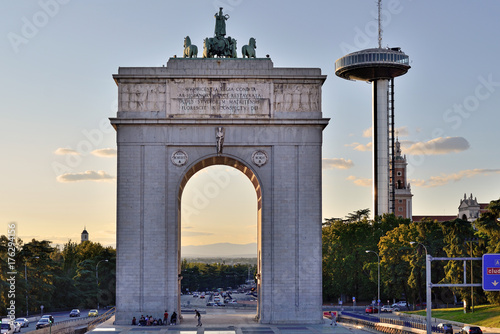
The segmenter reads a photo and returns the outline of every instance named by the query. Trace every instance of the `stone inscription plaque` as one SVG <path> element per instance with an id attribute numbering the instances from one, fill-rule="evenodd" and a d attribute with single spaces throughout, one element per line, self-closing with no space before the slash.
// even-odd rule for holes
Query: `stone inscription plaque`
<path id="1" fill-rule="evenodd" d="M 171 104 L 169 113 L 173 114 L 194 115 L 235 115 L 256 116 L 269 115 L 269 103 L 270 89 L 268 84 L 260 83 L 212 81 L 199 81 L 189 82 L 183 81 L 170 86 L 170 96 Z"/>

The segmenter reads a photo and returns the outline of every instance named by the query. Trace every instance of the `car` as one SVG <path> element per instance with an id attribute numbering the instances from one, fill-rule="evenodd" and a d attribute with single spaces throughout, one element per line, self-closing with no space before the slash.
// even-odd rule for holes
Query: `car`
<path id="1" fill-rule="evenodd" d="M 69 315 L 69 317 L 80 317 L 80 311 L 78 309 L 75 309 L 71 310 L 71 311 Z"/>
<path id="2" fill-rule="evenodd" d="M 378 313 L 378 308 L 373 306 L 369 306 L 365 309 L 365 313 Z"/>
<path id="3" fill-rule="evenodd" d="M 88 316 L 89 317 L 97 317 L 98 315 L 98 310 L 96 309 L 91 309 L 90 311 L 89 309 Z"/>
<path id="4" fill-rule="evenodd" d="M 457 333 L 460 334 L 481 334 L 483 333 L 480 327 L 476 326 L 465 326 Z"/>
<path id="5" fill-rule="evenodd" d="M 36 327 L 36 329 L 38 329 L 47 327 L 51 326 L 51 322 L 50 322 L 49 318 L 43 318 L 43 317 L 37 322 Z"/>
<path id="6" fill-rule="evenodd" d="M 15 320 L 21 324 L 21 327 L 29 327 L 29 320 L 26 318 L 18 318 Z"/>
<path id="7" fill-rule="evenodd" d="M 47 319 L 52 323 L 56 322 L 55 321 L 52 315 L 44 315 L 40 318 L 43 319 Z"/>
<path id="8" fill-rule="evenodd" d="M 438 328 L 442 330 L 444 334 L 453 334 L 453 328 L 452 324 L 446 323 L 441 323 L 437 325 L 437 329 Z"/>
<path id="9" fill-rule="evenodd" d="M 5 318 L 1 320 L 0 329 L 1 334 L 13 334 L 15 330 L 15 326 L 11 324 L 9 319 Z"/>
<path id="10" fill-rule="evenodd" d="M 14 333 L 18 333 L 21 332 L 21 324 L 19 322 L 15 321 L 13 322 L 14 326 Z"/>
<path id="11" fill-rule="evenodd" d="M 389 313 L 394 311 L 394 308 L 391 306 L 387 305 L 383 305 L 381 308 L 381 312 L 389 312 Z"/>

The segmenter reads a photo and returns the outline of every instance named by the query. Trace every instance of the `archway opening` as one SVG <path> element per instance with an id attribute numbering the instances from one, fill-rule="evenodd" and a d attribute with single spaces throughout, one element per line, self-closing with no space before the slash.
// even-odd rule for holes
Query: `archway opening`
<path id="1" fill-rule="evenodd" d="M 260 185 L 256 176 L 251 169 L 233 158 L 216 156 L 195 163 L 185 174 L 179 189 L 179 273 L 180 305 L 185 308 L 206 308 L 208 313 L 212 307 L 224 306 L 257 305 L 257 287 L 254 279 L 259 267 L 260 231 L 262 197 Z"/>

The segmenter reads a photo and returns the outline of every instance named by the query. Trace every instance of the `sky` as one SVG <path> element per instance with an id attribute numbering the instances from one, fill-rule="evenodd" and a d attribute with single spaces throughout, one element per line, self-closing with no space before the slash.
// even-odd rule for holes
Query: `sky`
<path id="1" fill-rule="evenodd" d="M 323 218 L 344 217 L 351 212 L 372 207 L 371 178 L 371 85 L 335 77 L 334 61 L 348 53 L 377 46 L 377 2 L 373 0 L 313 0 L 307 1 L 249 0 L 194 0 L 184 1 L 136 0 L 38 0 L 4 1 L 0 3 L 0 147 L 2 155 L 0 170 L 0 234 L 7 234 L 8 224 L 15 223 L 17 236 L 28 242 L 32 238 L 50 240 L 56 244 L 79 240 L 81 231 L 86 227 L 92 241 L 114 246 L 116 227 L 116 135 L 108 120 L 117 112 L 117 87 L 112 78 L 120 67 L 161 67 L 174 55 L 182 56 L 184 37 L 188 35 L 201 51 L 204 37 L 213 37 L 216 12 L 220 6 L 230 17 L 226 24 L 227 34 L 238 40 L 238 51 L 251 36 L 257 40 L 257 58 L 269 54 L 275 67 L 318 67 L 327 78 L 322 88 L 322 113 L 330 122 L 323 132 Z M 408 178 L 413 190 L 413 215 L 456 215 L 463 193 L 472 194 L 481 204 L 500 198 L 500 156 L 498 147 L 500 116 L 500 69 L 499 62 L 500 1 L 495 0 L 470 1 L 458 0 L 385 0 L 382 4 L 383 47 L 400 47 L 410 58 L 411 68 L 407 74 L 395 79 L 395 120 L 403 152 L 408 158 Z M 182 245 L 199 245 L 226 242 L 242 244 L 256 242 L 256 197 L 250 182 L 239 172 L 224 166 L 202 170 L 189 181 L 183 196 L 183 208 L 192 208 L 182 221 Z M 223 175 L 228 182 L 217 183 L 213 175 Z M 194 197 L 203 193 L 206 201 L 195 202 Z"/>

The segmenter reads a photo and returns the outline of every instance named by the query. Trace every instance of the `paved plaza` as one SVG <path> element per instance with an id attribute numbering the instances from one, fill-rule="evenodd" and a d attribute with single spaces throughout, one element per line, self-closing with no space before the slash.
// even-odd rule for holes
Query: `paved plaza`
<path id="1" fill-rule="evenodd" d="M 168 326 L 136 326 L 114 325 L 114 317 L 93 330 L 92 334 L 138 334 L 142 333 L 155 334 L 239 334 L 320 334 L 324 333 L 339 334 L 354 334 L 371 333 L 349 325 L 344 325 L 330 326 L 330 319 L 325 319 L 323 324 L 315 325 L 302 325 L 298 324 L 288 325 L 277 325 L 259 324 L 255 319 L 255 310 L 251 311 L 223 310 L 210 310 L 208 314 L 202 314 L 203 327 L 196 327 L 197 321 L 192 313 L 183 313 L 183 318 L 180 325 Z"/>

